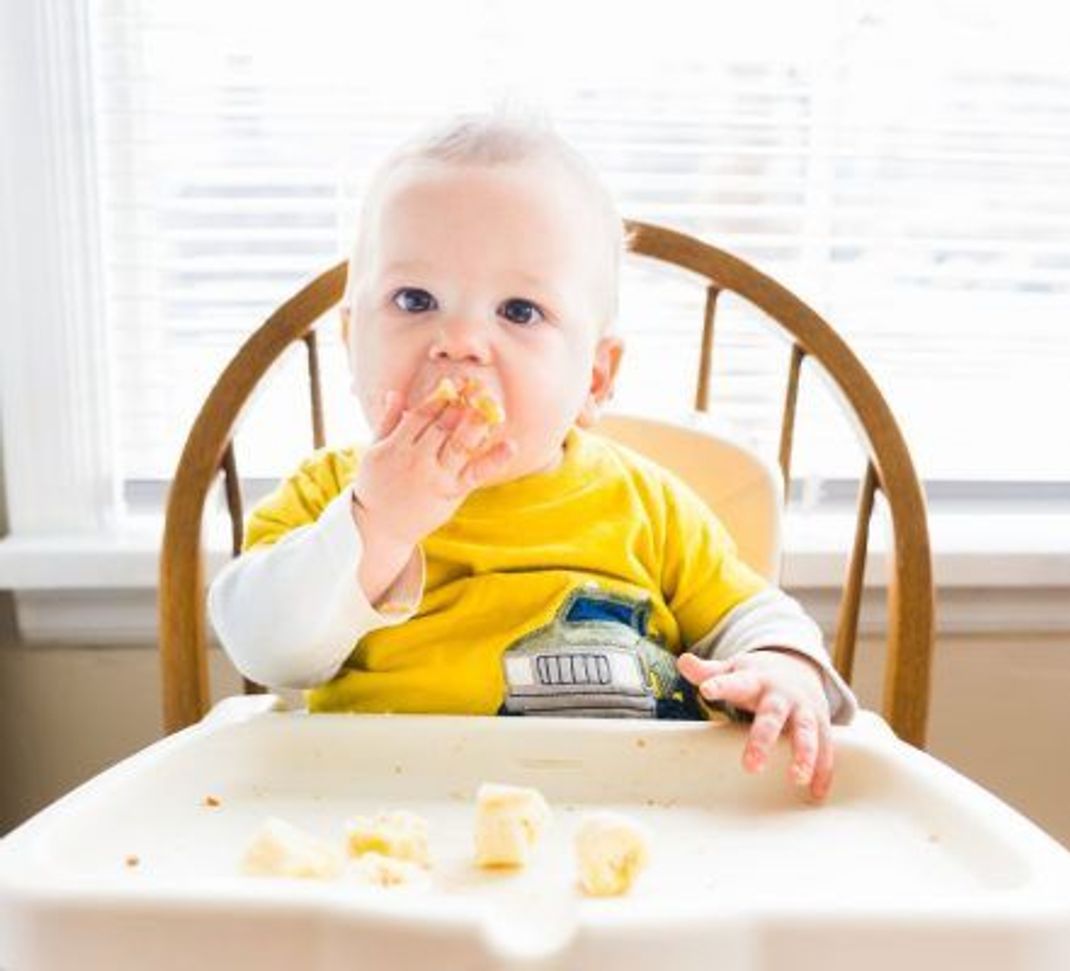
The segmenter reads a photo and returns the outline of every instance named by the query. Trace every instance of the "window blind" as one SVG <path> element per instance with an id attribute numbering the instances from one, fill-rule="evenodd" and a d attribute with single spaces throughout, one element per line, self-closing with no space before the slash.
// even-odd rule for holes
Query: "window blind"
<path id="1" fill-rule="evenodd" d="M 856 1 L 741 5 L 664 0 L 640 13 L 605 4 L 477 2 L 466 6 L 399 0 L 386 4 L 96 0 L 91 8 L 109 321 L 114 337 L 119 449 L 124 478 L 133 484 L 169 479 L 194 414 L 228 357 L 283 298 L 347 251 L 364 179 L 383 153 L 429 120 L 510 100 L 539 107 L 602 172 L 624 215 L 690 232 L 749 261 L 793 290 L 840 330 L 892 404 L 926 482 L 1066 493 L 1070 464 L 1062 422 L 1070 411 L 1070 64 L 1062 53 L 1056 4 Z M 625 268 L 619 328 L 629 345 L 615 403 L 621 410 L 673 416 L 691 404 L 704 297 L 700 280 L 635 259 Z M 719 311 L 712 410 L 758 447 L 773 448 L 789 350 L 751 310 L 725 298 Z M 311 447 L 299 354 L 293 353 L 261 393 L 238 438 L 240 466 L 247 476 L 282 476 Z M 862 462 L 823 382 L 804 376 L 795 462 L 797 474 L 817 484 L 860 475 Z M 321 329 L 329 438 L 335 443 L 368 436 L 352 398 L 336 324 Z"/>

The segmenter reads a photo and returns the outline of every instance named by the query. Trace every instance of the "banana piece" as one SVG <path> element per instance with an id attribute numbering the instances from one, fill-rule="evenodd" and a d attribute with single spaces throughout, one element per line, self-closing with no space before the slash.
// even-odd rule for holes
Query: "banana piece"
<path id="1" fill-rule="evenodd" d="M 359 857 L 369 852 L 402 861 L 406 861 L 426 867 L 430 865 L 428 845 L 428 824 L 424 818 L 407 810 L 398 810 L 389 812 L 383 812 L 374 817 L 355 817 L 347 823 L 347 850 L 350 857 Z"/>
<path id="2" fill-rule="evenodd" d="M 649 856 L 646 834 L 640 825 L 624 815 L 607 810 L 587 814 L 581 822 L 576 835 L 575 846 L 580 884 L 583 892 L 589 896 L 617 896 L 627 893 L 639 872 L 648 864 Z"/>
<path id="3" fill-rule="evenodd" d="M 443 377 L 439 382 L 431 395 L 431 400 L 437 403 L 452 403 L 461 399 L 461 392 L 449 377 Z"/>
<path id="4" fill-rule="evenodd" d="M 319 879 L 334 878 L 340 874 L 342 867 L 341 855 L 331 846 L 284 820 L 273 817 L 266 820 L 254 836 L 245 852 L 242 863 L 243 872 L 251 875 Z"/>
<path id="5" fill-rule="evenodd" d="M 488 426 L 494 427 L 504 422 L 504 411 L 500 402 L 488 393 L 481 391 L 475 397 L 468 399 L 469 405 L 481 414 Z"/>
<path id="6" fill-rule="evenodd" d="M 476 793 L 475 854 L 477 865 L 483 867 L 521 867 L 527 864 L 543 830 L 549 821 L 551 812 L 544 798 L 536 789 L 484 782 Z"/>
<path id="7" fill-rule="evenodd" d="M 427 870 L 422 866 L 410 861 L 384 855 L 373 850 L 362 854 L 352 868 L 352 874 L 361 882 L 384 888 L 428 886 L 429 882 Z"/>
<path id="8" fill-rule="evenodd" d="M 483 389 L 479 381 L 466 377 L 462 379 L 459 386 L 449 377 L 443 377 L 432 392 L 430 397 L 432 401 L 443 404 L 461 402 L 479 412 L 490 427 L 502 424 L 504 420 L 504 410 L 500 402 L 488 392 Z"/>

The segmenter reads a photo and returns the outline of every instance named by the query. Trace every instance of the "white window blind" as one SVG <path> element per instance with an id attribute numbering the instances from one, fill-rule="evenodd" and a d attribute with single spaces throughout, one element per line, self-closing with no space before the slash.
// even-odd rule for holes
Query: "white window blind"
<path id="1" fill-rule="evenodd" d="M 346 253 L 364 177 L 381 154 L 428 120 L 510 99 L 542 107 L 603 173 L 626 216 L 682 229 L 735 253 L 789 286 L 842 332 L 886 393 L 931 490 L 947 485 L 1067 496 L 1070 456 L 1064 423 L 1070 411 L 1070 67 L 1056 4 L 944 2 L 695 3 L 667 0 L 633 13 L 612 4 L 395 1 L 385 4 L 98 0 L 91 7 L 109 321 L 112 329 L 122 476 L 130 484 L 158 482 L 171 476 L 185 435 L 214 377 L 244 338 L 300 283 Z M 704 296 L 697 279 L 634 261 L 624 276 L 620 329 L 630 344 L 616 401 L 621 410 L 673 415 L 690 403 Z M 744 308 L 726 298 L 719 313 L 713 410 L 767 448 L 775 435 L 789 349 Z M 261 395 L 238 439 L 240 466 L 249 476 L 273 478 L 285 473 L 311 445 L 299 356 L 295 353 Z M 796 471 L 815 482 L 858 476 L 862 464 L 820 381 L 803 384 Z M 363 436 L 333 319 L 323 331 L 328 433 L 334 443 Z"/>

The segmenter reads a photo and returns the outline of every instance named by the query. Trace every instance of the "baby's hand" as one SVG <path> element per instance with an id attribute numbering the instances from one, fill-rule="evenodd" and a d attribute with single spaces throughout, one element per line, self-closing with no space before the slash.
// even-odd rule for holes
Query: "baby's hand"
<path id="1" fill-rule="evenodd" d="M 735 707 L 755 713 L 743 757 L 743 764 L 746 771 L 757 772 L 764 768 L 770 752 L 785 726 L 789 725 L 793 755 L 788 777 L 796 786 L 808 785 L 813 799 L 820 800 L 827 796 L 832 780 L 834 754 L 830 726 L 830 713 L 819 666 L 804 656 L 787 650 L 763 649 L 743 653 L 727 661 L 705 660 L 688 653 L 677 659 L 681 675 L 698 687 L 704 699 L 725 701 Z"/>
<path id="2" fill-rule="evenodd" d="M 405 410 L 401 396 L 391 390 L 386 397 L 386 410 L 374 443 L 362 457 L 354 482 L 354 492 L 362 514 L 357 524 L 382 544 L 409 549 L 448 520 L 470 492 L 499 472 L 516 450 L 513 442 L 493 436 L 487 414 L 463 397 L 445 401 L 441 395 L 433 393 L 413 410 Z"/>

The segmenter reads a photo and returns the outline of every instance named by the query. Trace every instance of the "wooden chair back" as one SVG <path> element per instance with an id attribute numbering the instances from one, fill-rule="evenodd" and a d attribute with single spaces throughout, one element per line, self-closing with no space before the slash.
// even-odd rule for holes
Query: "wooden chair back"
<path id="1" fill-rule="evenodd" d="M 894 416 L 868 372 L 834 329 L 794 294 L 744 261 L 688 235 L 650 224 L 627 223 L 631 252 L 689 270 L 705 281 L 706 295 L 695 402 L 697 411 L 708 410 L 717 302 L 723 292 L 733 293 L 759 309 L 791 339 L 780 436 L 779 463 L 785 497 L 789 491 L 796 408 L 803 364 L 808 358 L 818 363 L 838 389 L 862 440 L 863 456 L 854 543 L 848 557 L 832 652 L 835 666 L 849 682 L 853 671 L 870 523 L 877 490 L 885 497 L 892 533 L 887 556 L 887 648 L 883 685 L 882 714 L 901 738 L 919 747 L 925 744 L 934 626 L 934 599 L 931 560 L 924 499 L 909 452 Z M 344 261 L 328 269 L 279 307 L 246 341 L 213 386 L 189 434 L 169 493 L 161 558 L 159 608 L 165 730 L 171 732 L 196 722 L 206 713 L 209 703 L 202 533 L 203 512 L 212 486 L 223 472 L 235 554 L 240 550 L 243 513 L 233 437 L 243 408 L 270 367 L 293 342 L 304 341 L 308 355 L 313 446 L 323 446 L 325 437 L 314 324 L 342 299 L 347 271 Z"/>

